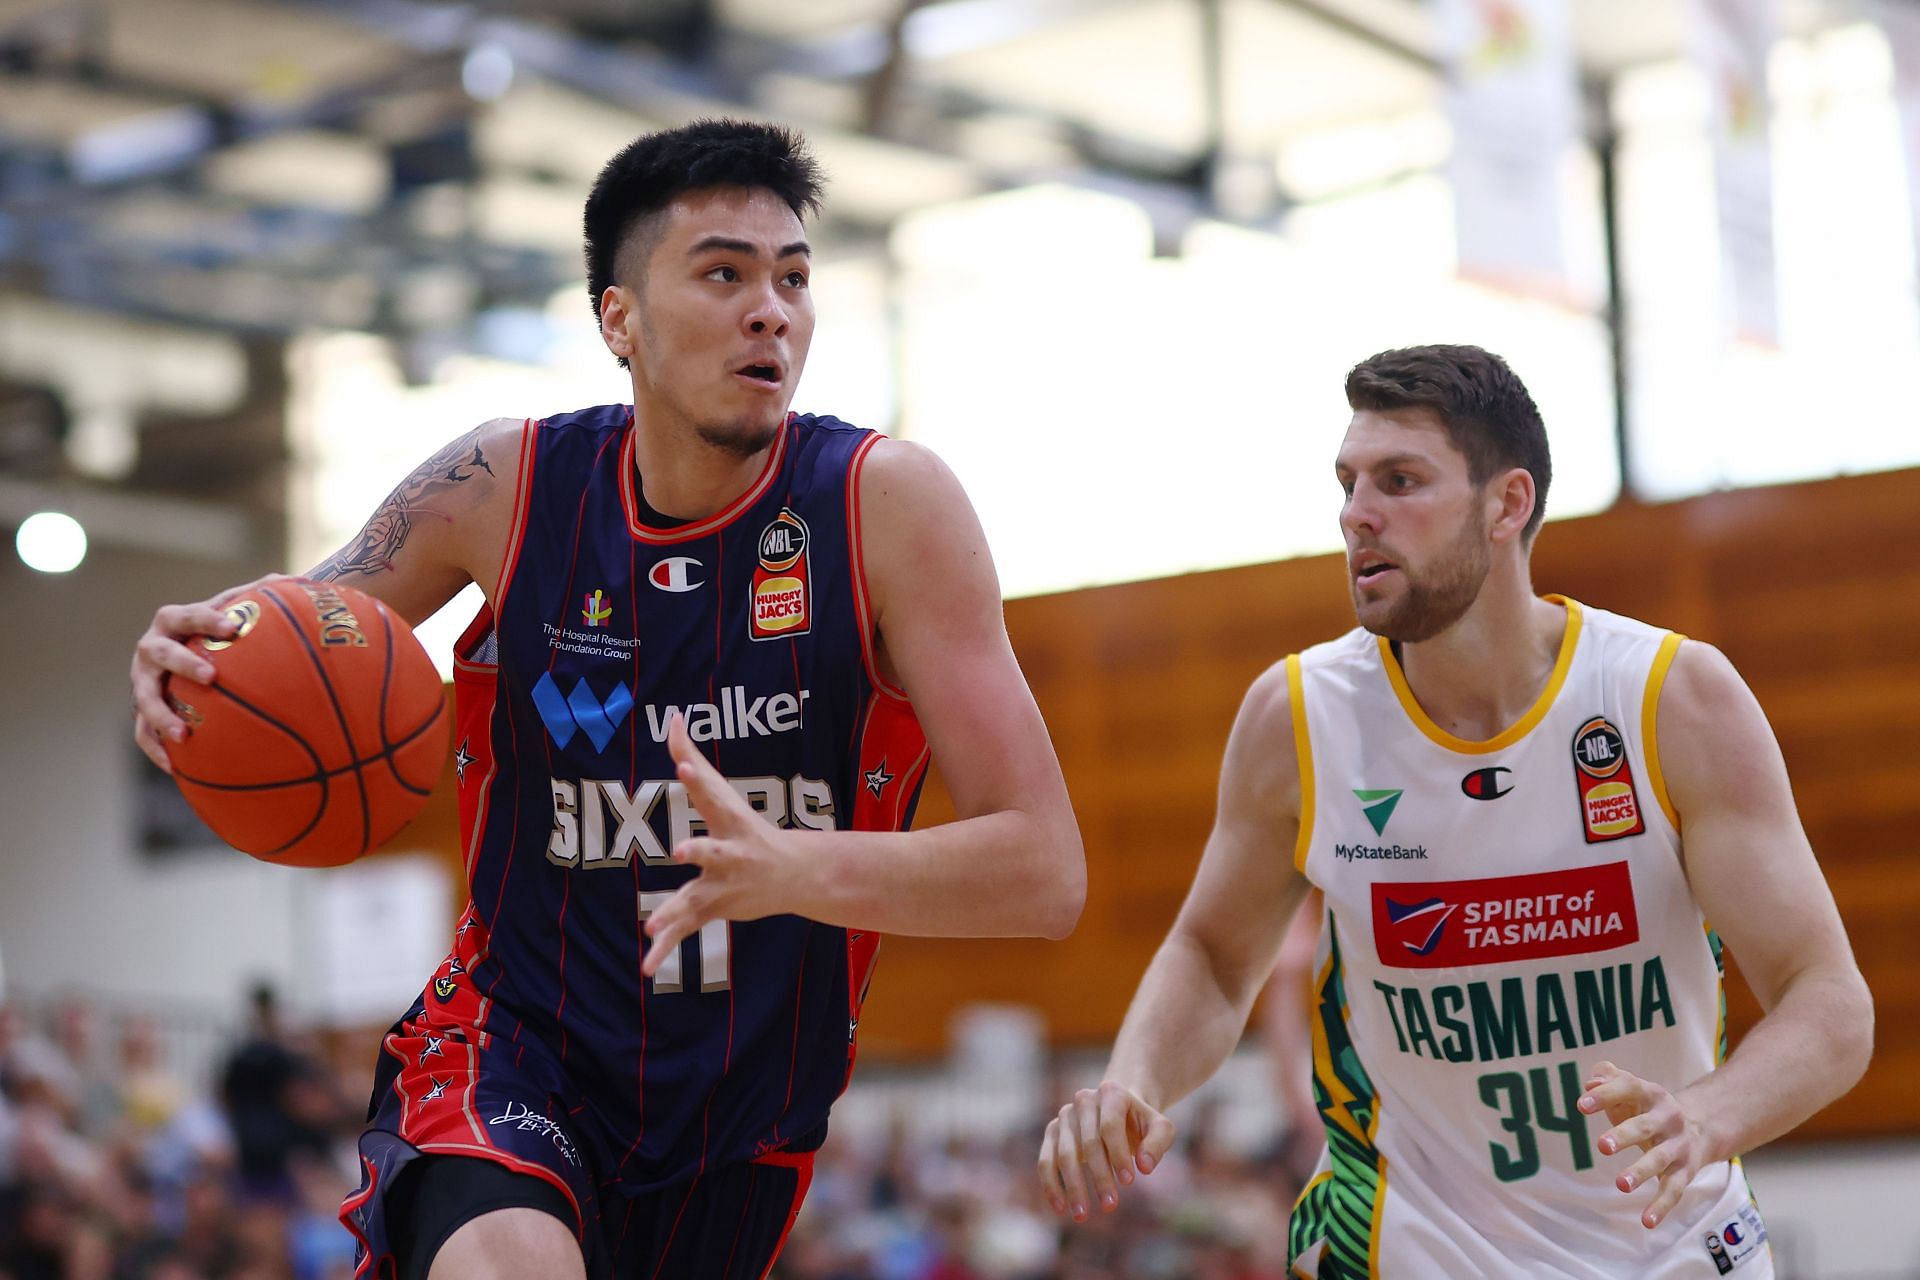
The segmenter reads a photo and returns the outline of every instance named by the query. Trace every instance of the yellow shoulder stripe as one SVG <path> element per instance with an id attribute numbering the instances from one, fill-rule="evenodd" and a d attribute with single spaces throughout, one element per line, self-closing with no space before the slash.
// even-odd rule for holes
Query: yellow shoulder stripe
<path id="1" fill-rule="evenodd" d="M 1660 694 L 1669 670 L 1684 636 L 1678 633 L 1668 633 L 1662 640 L 1652 664 L 1644 691 L 1642 713 L 1642 738 L 1647 761 L 1648 783 L 1665 815 L 1676 831 L 1680 829 L 1680 820 L 1668 792 L 1658 750 L 1657 722 Z"/>
<path id="2" fill-rule="evenodd" d="M 1300 654 L 1289 654 L 1286 659 L 1287 680 L 1300 789 L 1299 824 L 1294 853 L 1294 864 L 1297 870 L 1305 872 L 1313 829 L 1315 796 L 1312 751 L 1305 705 L 1302 668 Z"/>

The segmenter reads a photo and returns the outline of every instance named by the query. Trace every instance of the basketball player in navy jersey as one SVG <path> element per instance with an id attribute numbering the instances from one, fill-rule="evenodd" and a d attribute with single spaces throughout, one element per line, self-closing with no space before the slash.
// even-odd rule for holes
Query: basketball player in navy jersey
<path id="1" fill-rule="evenodd" d="M 1081 842 L 1046 730 L 1007 643 L 994 571 L 975 514 L 951 474 L 928 452 L 824 417 L 788 413 L 814 328 L 803 217 L 817 208 L 818 174 L 798 137 L 776 127 L 712 120 L 638 139 L 604 168 L 585 207 L 588 282 L 603 341 L 630 373 L 633 401 L 534 421 L 496 420 L 458 438 L 404 480 L 353 542 L 311 572 L 368 590 L 417 623 L 473 580 L 488 602 L 457 648 L 457 764 L 471 898 L 449 955 L 384 1042 L 358 1190 L 342 1208 L 366 1277 L 764 1277 L 797 1213 L 832 1102 L 845 1086 L 878 934 L 1064 937 L 1085 897 Z M 216 600 L 159 609 L 135 656 L 136 738 L 164 769 L 159 739 L 186 731 L 164 700 L 166 674 L 209 675 L 184 639 L 228 632 Z M 960 818 L 906 833 L 930 758 L 938 758 Z"/>
<path id="2" fill-rule="evenodd" d="M 1078 1219 L 1113 1207 L 1136 1175 L 1152 1173 L 1174 1140 L 1167 1109 L 1211 1075 L 1237 1043 L 1293 913 L 1311 886 L 1325 895 L 1311 1012 L 1315 1099 L 1329 1148 L 1292 1214 L 1289 1273 L 1303 1278 L 1665 1280 L 1773 1274 L 1765 1231 L 1737 1157 L 1790 1130 L 1857 1082 L 1870 1056 L 1874 1010 L 1832 898 L 1800 823 L 1779 748 L 1755 697 L 1716 648 L 1563 598 L 1535 596 L 1528 566 L 1551 475 L 1545 428 L 1528 390 L 1501 358 L 1472 346 L 1435 346 L 1383 352 L 1355 366 L 1345 384 L 1353 416 L 1335 462 L 1357 629 L 1278 663 L 1252 684 L 1226 746 L 1216 820 L 1188 898 L 1135 994 L 1101 1084 L 1076 1091 L 1045 1130 L 1038 1173 L 1055 1210 Z M 1722 934 L 1767 1013 L 1727 1057 L 1720 980 Z"/>

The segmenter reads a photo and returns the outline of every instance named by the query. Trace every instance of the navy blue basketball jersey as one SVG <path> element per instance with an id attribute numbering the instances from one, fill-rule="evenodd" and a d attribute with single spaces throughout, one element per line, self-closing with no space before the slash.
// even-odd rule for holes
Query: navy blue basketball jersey
<path id="1" fill-rule="evenodd" d="M 683 714 L 694 742 L 767 821 L 789 828 L 895 830 L 909 823 L 928 762 L 928 745 L 904 693 L 879 675 L 860 557 L 859 469 L 878 436 L 828 417 L 789 416 L 750 489 L 717 515 L 670 529 L 644 524 L 628 406 L 603 406 L 528 425 L 503 581 L 459 647 L 456 754 L 471 901 L 452 963 L 462 980 L 438 979 L 428 992 L 490 1040 L 533 1041 L 560 1063 L 592 1114 L 575 1118 L 600 1146 L 601 1176 L 632 1194 L 695 1176 L 706 1167 L 813 1141 L 851 1071 L 859 1011 L 878 937 L 786 915 L 748 922 L 712 922 L 682 944 L 653 979 L 642 978 L 643 920 L 698 870 L 668 861 L 675 844 L 704 831 L 665 746 L 670 716 Z"/>

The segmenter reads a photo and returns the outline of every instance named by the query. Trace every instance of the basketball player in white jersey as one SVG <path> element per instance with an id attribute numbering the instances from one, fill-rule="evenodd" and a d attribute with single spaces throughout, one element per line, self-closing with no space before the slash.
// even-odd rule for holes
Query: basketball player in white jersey
<path id="1" fill-rule="evenodd" d="M 1551 476 L 1544 428 L 1528 392 L 1503 361 L 1473 346 L 1386 351 L 1356 366 L 1345 384 L 1354 415 L 1335 463 L 1358 630 L 1285 659 L 1253 683 L 1226 746 L 1215 825 L 1186 904 L 1139 986 L 1101 1085 L 1079 1091 L 1046 1129 L 1039 1174 L 1056 1211 L 1082 1220 L 1160 1162 L 1174 1137 L 1165 1110 L 1205 1080 L 1236 1045 L 1293 910 L 1311 883 L 1327 896 L 1311 1012 L 1316 1095 L 1330 1149 L 1294 1211 L 1289 1246 L 1296 1276 L 1680 1279 L 1772 1275 L 1771 1255 L 1737 1155 L 1790 1130 L 1858 1080 L 1870 1055 L 1873 1009 L 1827 886 L 1799 823 L 1779 749 L 1754 696 L 1715 648 L 1531 588 L 1528 558 Z M 1766 1013 L 1730 1058 L 1724 1051 L 1719 938 L 1733 948 Z"/>

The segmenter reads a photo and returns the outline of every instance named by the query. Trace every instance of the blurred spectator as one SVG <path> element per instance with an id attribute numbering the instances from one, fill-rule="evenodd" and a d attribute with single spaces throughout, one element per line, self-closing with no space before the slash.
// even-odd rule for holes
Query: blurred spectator
<path id="1" fill-rule="evenodd" d="M 263 982 L 252 990 L 253 1019 L 248 1037 L 230 1054 L 221 1076 L 221 1096 L 232 1130 L 237 1155 L 240 1193 L 246 1202 L 267 1201 L 288 1210 L 298 1202 L 297 1167 L 303 1162 L 325 1164 L 330 1158 L 336 1131 L 353 1116 L 327 1066 L 308 1047 L 289 1035 L 282 1025 L 273 988 Z"/>
<path id="2" fill-rule="evenodd" d="M 360 1075 L 336 1076 L 322 1057 L 282 1025 L 271 991 L 258 990 L 251 1024 L 221 1065 L 215 1091 L 180 1078 L 166 1064 L 159 1027 L 149 1015 L 110 1020 L 82 1001 L 66 1000 L 38 1022 L 0 1004 L 0 1280 L 351 1280 L 353 1243 L 334 1215 L 355 1180 Z M 839 1134 L 819 1153 L 809 1200 L 773 1273 L 777 1280 L 1281 1280 L 1291 1180 L 1281 1167 L 1286 1147 L 1256 1162 L 1219 1137 L 1219 1113 L 1203 1104 L 1183 1127 L 1183 1145 L 1115 1211 L 1066 1231 L 1040 1200 L 1028 1131 L 977 1138 L 949 1111 L 938 1125 L 918 1103 L 902 1102 L 870 1143 Z M 366 1046 L 355 1043 L 340 1056 L 360 1074 Z M 89 1076 L 110 1045 L 118 1069 Z"/>
<path id="3" fill-rule="evenodd" d="M 80 996 L 71 995 L 59 1002 L 54 1015 L 54 1042 L 58 1049 L 62 1065 L 70 1074 L 69 1089 L 74 1118 L 81 1133 L 94 1137 L 103 1136 L 118 1119 L 120 1095 L 111 1074 L 100 1060 L 97 1014 L 89 1002 Z"/>
<path id="4" fill-rule="evenodd" d="M 252 1195 L 283 1198 L 291 1194 L 292 1186 L 288 1155 L 302 1139 L 301 1126 L 292 1113 L 291 1094 L 304 1065 L 286 1042 L 279 1018 L 276 993 L 269 984 L 260 983 L 251 992 L 252 1023 L 247 1038 L 230 1054 L 221 1076 L 221 1098 L 232 1126 L 242 1183 Z"/>
<path id="5" fill-rule="evenodd" d="M 119 1048 L 119 1085 L 122 1119 L 138 1130 L 161 1129 L 172 1120 L 185 1101 L 186 1089 L 164 1062 L 157 1028 L 151 1018 L 137 1017 L 130 1020 L 122 1030 Z"/>
<path id="6" fill-rule="evenodd" d="M 168 1067 L 154 1020 L 140 1015 L 110 1026 L 85 1000 L 64 999 L 39 1022 L 0 1004 L 0 1280 L 351 1280 L 353 1244 L 333 1215 L 354 1177 L 350 1151 L 357 1119 L 320 1061 L 285 1036 L 269 999 L 222 1072 L 222 1093 L 248 1112 L 250 1132 L 271 1134 L 257 1149 L 253 1176 L 242 1178 L 229 1118 L 211 1095 L 191 1089 Z M 115 1048 L 115 1068 L 107 1070 L 107 1046 Z"/>

